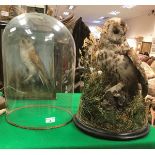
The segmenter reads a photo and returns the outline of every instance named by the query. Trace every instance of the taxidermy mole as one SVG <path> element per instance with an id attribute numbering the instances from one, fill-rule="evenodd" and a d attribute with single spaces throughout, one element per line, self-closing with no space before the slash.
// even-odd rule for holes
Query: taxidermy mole
<path id="1" fill-rule="evenodd" d="M 104 96 L 108 101 L 111 97 L 113 105 L 114 103 L 119 104 L 116 106 L 122 106 L 132 101 L 133 97 L 137 95 L 140 90 L 140 86 L 141 88 L 141 93 L 144 98 L 147 94 L 148 90 L 148 85 L 146 76 L 144 70 L 141 66 L 140 62 L 137 57 L 135 51 L 132 50 L 128 45 L 126 38 L 127 27 L 125 23 L 119 18 L 112 18 L 109 20 L 107 20 L 102 28 L 102 31 L 100 41 L 98 58 L 97 58 L 100 66 L 108 73 L 110 79 L 111 79 L 110 83 L 106 88 L 104 91 L 105 92 Z"/>
<path id="2" fill-rule="evenodd" d="M 22 61 L 26 67 L 28 71 L 28 75 L 24 81 L 25 82 L 26 82 L 32 79 L 35 75 L 39 76 L 40 79 L 43 85 L 45 85 L 48 89 L 50 86 L 50 81 L 48 80 L 48 76 L 46 72 L 46 70 L 43 63 L 42 62 L 35 48 L 31 39 L 29 38 L 24 37 L 20 40 L 19 44 L 20 50 L 20 57 Z"/>

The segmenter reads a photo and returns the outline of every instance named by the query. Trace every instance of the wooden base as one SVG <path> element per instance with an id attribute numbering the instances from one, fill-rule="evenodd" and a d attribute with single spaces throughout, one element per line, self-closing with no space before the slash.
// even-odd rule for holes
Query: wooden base
<path id="1" fill-rule="evenodd" d="M 133 131 L 129 133 L 123 133 L 119 134 L 106 131 L 103 130 L 90 127 L 80 122 L 78 118 L 76 116 L 75 114 L 73 120 L 76 126 L 81 130 L 90 135 L 100 138 L 114 140 L 130 140 L 139 138 L 143 137 L 148 134 L 149 130 L 149 126 L 148 124 L 145 128 Z"/>

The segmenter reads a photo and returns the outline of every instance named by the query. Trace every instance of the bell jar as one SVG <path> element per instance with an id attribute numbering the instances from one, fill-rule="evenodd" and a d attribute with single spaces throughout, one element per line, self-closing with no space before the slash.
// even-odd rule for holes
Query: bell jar
<path id="1" fill-rule="evenodd" d="M 15 126 L 28 129 L 47 129 L 60 127 L 65 125 L 72 120 L 72 102 L 74 82 L 75 64 L 75 46 L 73 38 L 69 31 L 61 22 L 54 18 L 44 14 L 38 13 L 25 13 L 13 18 L 7 25 L 4 31 L 2 40 L 3 52 L 4 87 L 5 88 L 6 106 L 7 106 L 6 117 L 7 122 Z"/>

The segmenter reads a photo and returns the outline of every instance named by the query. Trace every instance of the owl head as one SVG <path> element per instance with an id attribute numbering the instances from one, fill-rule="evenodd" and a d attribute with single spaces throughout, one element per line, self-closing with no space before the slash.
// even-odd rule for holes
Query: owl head
<path id="1" fill-rule="evenodd" d="M 102 28 L 101 38 L 101 42 L 103 41 L 107 41 L 112 43 L 115 44 L 122 44 L 126 39 L 127 26 L 124 21 L 123 21 L 119 18 L 112 18 L 108 20 L 104 23 L 104 24 Z"/>
<path id="2" fill-rule="evenodd" d="M 20 39 L 19 46 L 20 44 L 20 48 L 27 49 L 33 47 L 33 43 L 34 44 L 32 40 L 33 39 L 31 39 L 27 37 L 23 37 Z"/>

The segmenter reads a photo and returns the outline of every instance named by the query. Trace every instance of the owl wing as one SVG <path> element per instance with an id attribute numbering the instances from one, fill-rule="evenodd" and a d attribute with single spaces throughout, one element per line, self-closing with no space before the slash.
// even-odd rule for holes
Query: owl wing
<path id="1" fill-rule="evenodd" d="M 35 66 L 38 71 L 39 76 L 44 86 L 44 83 L 49 89 L 50 85 L 49 80 L 48 81 L 48 76 L 46 72 L 46 70 L 43 63 L 42 62 L 39 56 L 35 50 L 34 48 L 29 54 L 30 59 Z"/>
<path id="2" fill-rule="evenodd" d="M 136 51 L 135 51 L 132 49 L 130 49 L 127 54 L 130 59 L 133 63 L 137 69 L 138 81 L 141 83 L 142 87 L 142 95 L 145 97 L 148 93 L 148 82 L 147 77 L 145 73 L 145 71 L 141 64 L 142 64 L 141 60 L 139 59 L 137 54 Z"/>
<path id="3" fill-rule="evenodd" d="M 39 71 L 44 72 L 45 68 L 39 56 L 35 50 L 34 48 L 30 53 L 29 51 L 29 55 L 30 59 L 35 66 L 36 66 L 36 69 L 41 70 Z"/>

